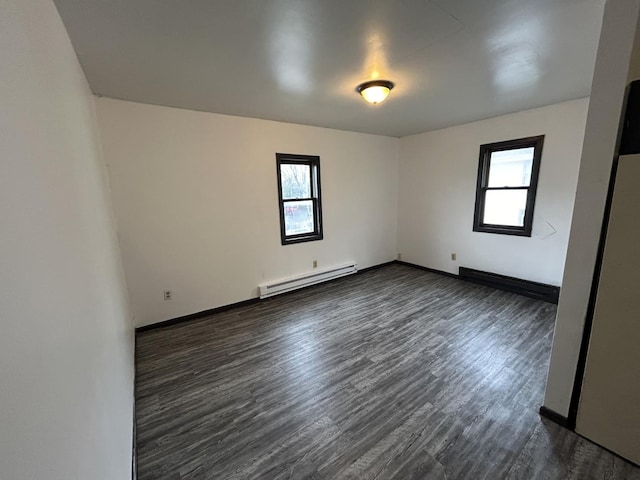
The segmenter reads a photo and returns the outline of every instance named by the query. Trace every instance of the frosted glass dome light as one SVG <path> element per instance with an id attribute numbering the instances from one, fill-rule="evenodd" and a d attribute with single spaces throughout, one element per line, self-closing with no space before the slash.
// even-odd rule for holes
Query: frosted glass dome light
<path id="1" fill-rule="evenodd" d="M 356 87 L 356 91 L 368 102 L 372 104 L 378 104 L 385 100 L 394 86 L 393 82 L 386 80 L 373 80 L 361 84 Z"/>

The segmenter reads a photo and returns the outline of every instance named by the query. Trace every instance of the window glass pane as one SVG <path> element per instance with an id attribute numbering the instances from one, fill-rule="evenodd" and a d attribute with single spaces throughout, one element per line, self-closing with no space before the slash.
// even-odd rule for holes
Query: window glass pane
<path id="1" fill-rule="evenodd" d="M 289 164 L 281 164 L 281 178 L 283 199 L 311 198 L 311 189 L 310 174 L 311 168 L 309 165 Z"/>
<path id="2" fill-rule="evenodd" d="M 313 201 L 286 201 L 284 204 L 285 231 L 287 236 L 314 232 L 314 224 Z"/>
<path id="3" fill-rule="evenodd" d="M 534 147 L 523 148 L 491 152 L 488 187 L 503 187 L 508 186 L 513 187 L 530 185 L 532 167 L 533 163 Z"/>
<path id="4" fill-rule="evenodd" d="M 502 225 L 523 227 L 528 191 L 524 190 L 490 190 L 486 191 L 483 223 L 494 225 Z"/>

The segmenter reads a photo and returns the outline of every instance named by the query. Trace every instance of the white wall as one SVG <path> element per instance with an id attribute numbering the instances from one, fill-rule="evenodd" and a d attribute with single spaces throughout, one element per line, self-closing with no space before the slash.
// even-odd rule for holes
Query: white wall
<path id="1" fill-rule="evenodd" d="M 393 260 L 396 254 L 397 172 L 398 139 L 378 136 L 155 106 L 102 98 L 97 100 L 99 120 L 108 167 L 124 265 L 137 325 L 144 325 L 249 299 L 258 295 L 257 284 L 311 271 L 313 260 L 317 260 L 319 269 L 354 261 L 363 268 Z M 323 241 L 281 246 L 280 241 L 275 152 L 320 155 L 324 235 Z M 164 301 L 162 292 L 167 289 L 173 290 L 173 301 Z"/>
<path id="2" fill-rule="evenodd" d="M 640 0 L 608 0 L 605 9 L 601 34 L 594 75 L 573 217 L 565 270 L 565 279 L 559 303 L 550 364 L 544 403 L 546 407 L 562 415 L 568 415 L 573 385 L 592 282 L 612 164 L 615 152 L 623 101 L 632 59 L 632 49 L 640 8 Z M 636 58 L 640 58 L 640 52 L 636 52 Z M 635 65 L 640 65 L 636 59 Z"/>
<path id="3" fill-rule="evenodd" d="M 459 265 L 555 285 L 561 284 L 588 104 L 588 98 L 563 103 L 408 137 L 401 139 L 399 180 L 398 249 L 404 261 L 456 274 Z M 479 152 L 481 144 L 532 136 L 545 134 L 534 216 L 532 238 L 472 232 Z M 451 261 L 451 253 L 457 253 L 457 261 Z"/>
<path id="4" fill-rule="evenodd" d="M 0 341 L 0 478 L 9 480 L 34 479 L 68 480 L 125 479 L 131 476 L 133 393 L 133 338 L 117 243 L 114 234 L 95 118 L 94 101 L 53 3 L 49 0 L 5 0 L 0 3 L 0 174 Z"/>

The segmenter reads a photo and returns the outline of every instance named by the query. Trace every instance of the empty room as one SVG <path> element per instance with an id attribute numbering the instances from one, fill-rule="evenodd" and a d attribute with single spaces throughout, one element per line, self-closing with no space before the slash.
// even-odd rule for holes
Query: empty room
<path id="1" fill-rule="evenodd" d="M 189 0 L 3 0 L 0 4 L 0 217 L 3 226 L 0 238 L 0 480 L 391 479 L 640 479 L 640 251 L 638 247 L 640 190 L 640 0 Z"/>

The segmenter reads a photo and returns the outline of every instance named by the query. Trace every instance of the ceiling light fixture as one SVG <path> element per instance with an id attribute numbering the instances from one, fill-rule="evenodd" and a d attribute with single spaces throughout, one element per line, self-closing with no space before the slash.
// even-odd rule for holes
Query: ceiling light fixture
<path id="1" fill-rule="evenodd" d="M 394 86 L 393 82 L 386 80 L 372 80 L 361 84 L 356 87 L 356 91 L 368 102 L 372 104 L 378 104 L 385 100 Z"/>

